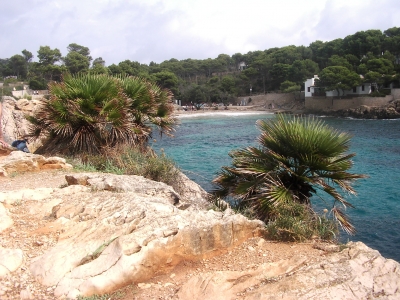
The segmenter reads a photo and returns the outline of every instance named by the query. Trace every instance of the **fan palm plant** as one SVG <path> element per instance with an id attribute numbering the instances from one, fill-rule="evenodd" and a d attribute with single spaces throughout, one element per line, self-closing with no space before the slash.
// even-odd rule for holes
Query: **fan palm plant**
<path id="1" fill-rule="evenodd" d="M 172 94 L 168 91 L 161 90 L 158 86 L 143 79 L 135 77 L 115 77 L 99 74 L 79 74 L 74 76 L 70 75 L 65 75 L 61 83 L 54 82 L 49 85 L 50 99 L 43 101 L 33 117 L 28 118 L 31 123 L 31 136 L 44 138 L 43 146 L 36 152 L 43 153 L 57 153 L 70 154 L 89 153 L 93 154 L 102 152 L 102 150 L 120 144 L 142 145 L 146 143 L 151 133 L 151 124 L 160 127 L 160 131 L 170 134 L 176 121 L 172 116 L 172 106 L 170 102 Z"/>
<path id="2" fill-rule="evenodd" d="M 331 211 L 335 219 L 347 233 L 351 234 L 355 232 L 355 228 L 350 222 L 342 208 L 353 207 L 342 195 L 339 190 L 352 194 L 356 194 L 351 184 L 357 179 L 367 177 L 364 175 L 348 173 L 352 165 L 352 158 L 356 154 L 348 154 L 350 143 L 350 135 L 340 132 L 328 126 L 320 120 L 310 117 L 301 117 L 282 115 L 278 115 L 275 119 L 257 121 L 257 126 L 261 130 L 261 134 L 258 138 L 259 147 L 249 147 L 231 152 L 232 166 L 222 168 L 213 182 L 217 185 L 213 193 L 220 197 L 230 197 L 238 201 L 239 206 L 251 207 L 261 219 L 268 222 L 277 212 L 277 207 L 296 202 L 311 208 L 311 195 L 318 195 L 322 200 L 321 193 L 333 198 Z"/>

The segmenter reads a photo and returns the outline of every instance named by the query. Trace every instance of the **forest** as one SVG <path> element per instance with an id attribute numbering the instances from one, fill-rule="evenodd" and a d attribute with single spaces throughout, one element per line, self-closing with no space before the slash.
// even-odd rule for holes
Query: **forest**
<path id="1" fill-rule="evenodd" d="M 217 103 L 227 104 L 236 102 L 237 97 L 274 92 L 288 93 L 304 90 L 304 80 L 319 74 L 318 85 L 328 90 L 340 89 L 349 89 L 366 81 L 377 87 L 376 92 L 378 96 L 386 86 L 400 87 L 400 27 L 393 27 L 384 31 L 378 30 L 359 31 L 352 35 L 325 42 L 318 40 L 307 46 L 299 46 L 291 45 L 283 47 L 249 52 L 245 54 L 237 53 L 232 55 L 220 54 L 216 58 L 179 60 L 172 58 L 160 63 L 151 62 L 147 65 L 136 61 L 125 60 L 117 64 L 106 65 L 102 57 L 92 58 L 88 47 L 72 43 L 67 46 L 68 54 L 63 57 L 59 49 L 48 46 L 40 46 L 35 61 L 32 52 L 25 49 L 9 58 L 0 58 L 0 80 L 4 80 L 3 95 L 11 93 L 11 89 L 7 89 L 8 83 L 25 81 L 32 90 L 45 90 L 49 82 L 61 80 L 63 74 L 85 73 L 136 76 L 153 81 L 163 88 L 169 88 L 173 93 L 175 99 L 182 100 L 182 104 Z"/>

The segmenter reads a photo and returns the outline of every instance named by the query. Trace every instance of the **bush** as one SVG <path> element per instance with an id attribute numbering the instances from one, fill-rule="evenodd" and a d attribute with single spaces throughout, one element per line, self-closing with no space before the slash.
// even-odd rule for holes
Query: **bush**
<path id="1" fill-rule="evenodd" d="M 11 96 L 12 98 L 12 88 L 8 86 L 4 85 L 3 84 L 2 92 L 2 96 Z"/>
<path id="2" fill-rule="evenodd" d="M 18 83 L 18 79 L 14 78 L 7 78 L 4 80 L 4 84 L 14 84 Z"/>
<path id="3" fill-rule="evenodd" d="M 387 92 L 383 92 L 386 90 L 382 90 L 380 91 L 375 91 L 369 94 L 370 97 L 384 97 L 389 94 Z"/>
<path id="4" fill-rule="evenodd" d="M 179 177 L 180 171 L 173 160 L 169 158 L 163 153 L 159 156 L 150 148 L 141 149 L 137 148 L 133 148 L 128 145 L 111 148 L 103 154 L 88 155 L 82 156 L 80 160 L 75 160 L 73 163 L 78 170 L 98 171 L 109 173 L 142 176 L 148 179 L 165 183 L 171 186 L 179 193 L 181 191 Z"/>
<path id="5" fill-rule="evenodd" d="M 338 228 L 334 221 L 326 218 L 325 215 L 321 216 L 316 215 L 314 212 L 305 205 L 293 202 L 295 203 L 282 205 L 277 208 L 276 215 L 266 226 L 267 233 L 269 238 L 275 240 L 296 242 L 309 240 L 313 238 L 317 238 L 323 240 L 330 241 L 335 239 L 338 232 Z"/>
<path id="6" fill-rule="evenodd" d="M 29 85 L 30 89 L 35 90 L 43 90 L 47 89 L 47 84 L 44 79 L 38 79 L 36 78 L 29 81 Z"/>

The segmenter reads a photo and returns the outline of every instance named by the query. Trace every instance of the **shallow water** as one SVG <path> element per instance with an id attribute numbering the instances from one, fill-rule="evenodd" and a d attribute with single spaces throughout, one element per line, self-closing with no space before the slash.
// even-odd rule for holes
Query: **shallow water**
<path id="1" fill-rule="evenodd" d="M 400 182 L 400 120 L 364 120 L 329 118 L 324 118 L 325 122 L 335 128 L 353 134 L 351 152 L 357 153 L 352 172 L 357 173 L 367 174 L 370 178 L 359 180 L 354 187 L 358 193 L 358 197 L 348 197 L 351 203 L 355 205 L 357 209 L 348 209 L 347 211 L 356 227 L 358 233 L 354 236 L 342 235 L 342 241 L 359 240 L 371 247 L 378 250 L 386 257 L 400 261 L 400 192 L 398 186 Z M 231 160 L 228 154 L 231 150 L 256 144 L 256 138 L 260 134 L 255 125 L 256 120 L 263 118 L 273 118 L 275 115 L 257 112 L 253 113 L 231 113 L 207 113 L 199 115 L 189 114 L 180 117 L 181 124 L 176 131 L 174 138 L 163 137 L 152 145 L 158 152 L 162 147 L 166 154 L 173 158 L 186 175 L 207 190 L 212 188 L 211 181 L 222 166 L 230 165 Z"/>

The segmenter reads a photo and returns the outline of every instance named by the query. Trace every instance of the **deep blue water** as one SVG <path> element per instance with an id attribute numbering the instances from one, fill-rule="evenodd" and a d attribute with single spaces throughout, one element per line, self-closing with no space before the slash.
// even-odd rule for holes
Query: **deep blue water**
<path id="1" fill-rule="evenodd" d="M 383 256 L 400 261 L 400 192 L 399 188 L 400 178 L 400 120 L 364 120 L 329 118 L 323 118 L 326 123 L 339 130 L 348 132 L 353 135 L 350 152 L 355 152 L 354 166 L 350 172 L 368 174 L 368 178 L 360 180 L 354 185 L 358 195 L 346 198 L 357 208 L 346 210 L 357 230 L 356 236 L 349 236 L 342 232 L 341 238 L 343 242 L 360 240 L 369 246 L 380 251 Z M 256 140 L 259 132 L 255 125 L 256 120 L 275 117 L 271 114 L 247 114 L 243 115 L 239 113 L 235 115 L 229 114 L 224 115 L 220 114 L 182 117 L 174 138 L 164 137 L 153 144 L 154 149 L 158 151 L 163 148 L 166 154 L 173 159 L 187 176 L 208 191 L 212 188 L 211 182 L 221 167 L 230 165 L 231 159 L 228 155 L 229 151 L 251 145 L 257 145 Z"/>

